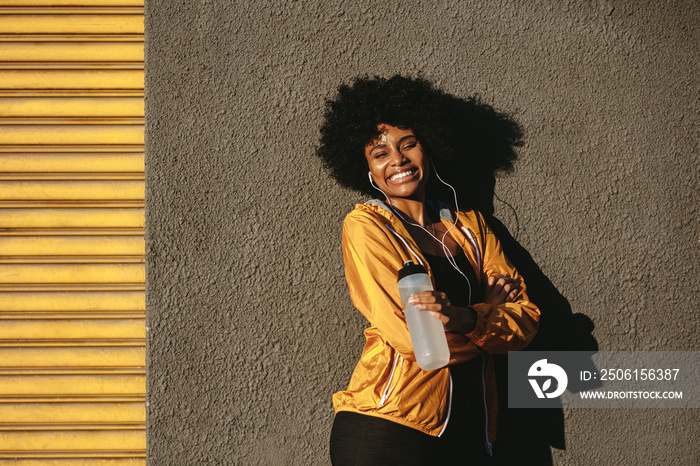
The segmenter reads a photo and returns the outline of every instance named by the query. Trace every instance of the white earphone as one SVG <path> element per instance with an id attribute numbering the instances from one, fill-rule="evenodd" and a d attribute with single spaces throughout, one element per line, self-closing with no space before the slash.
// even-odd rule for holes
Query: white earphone
<path id="1" fill-rule="evenodd" d="M 381 189 L 378 188 L 374 182 L 373 179 L 371 172 L 370 170 L 368 173 L 368 175 L 369 181 L 372 186 L 386 196 Z"/>

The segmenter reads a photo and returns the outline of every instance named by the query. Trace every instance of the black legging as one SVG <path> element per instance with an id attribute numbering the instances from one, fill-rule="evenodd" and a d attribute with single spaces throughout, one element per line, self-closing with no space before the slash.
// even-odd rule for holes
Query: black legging
<path id="1" fill-rule="evenodd" d="M 334 466 L 387 466 L 396 465 L 415 466 L 449 463 L 472 465 L 490 464 L 485 445 L 485 422 L 481 376 L 482 357 L 478 357 L 465 363 L 450 367 L 453 383 L 452 410 L 447 428 L 441 437 L 435 437 L 386 419 L 358 413 L 341 411 L 336 415 L 331 432 L 330 447 L 331 460 Z"/>
<path id="2" fill-rule="evenodd" d="M 423 465 L 430 464 L 431 456 L 435 439 L 417 430 L 383 419 L 351 412 L 339 412 L 336 416 L 331 433 L 330 448 L 331 461 L 334 466 L 358 466 Z"/>
<path id="3" fill-rule="evenodd" d="M 421 466 L 437 464 L 481 465 L 490 464 L 492 459 L 486 453 L 484 442 L 479 435 L 464 433 L 458 436 L 446 434 L 439 438 L 430 436 L 414 429 L 384 419 L 352 412 L 339 412 L 336 416 L 331 433 L 330 446 L 330 455 L 333 466 Z"/>

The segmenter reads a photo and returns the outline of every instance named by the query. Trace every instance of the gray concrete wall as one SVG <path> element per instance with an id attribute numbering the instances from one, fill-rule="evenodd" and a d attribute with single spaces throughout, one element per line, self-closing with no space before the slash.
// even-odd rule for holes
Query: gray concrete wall
<path id="1" fill-rule="evenodd" d="M 690 0 L 566 1 L 323 1 L 159 0 L 146 3 L 148 418 L 149 461 L 154 465 L 234 464 L 293 465 L 328 465 L 327 444 L 332 418 L 331 393 L 345 387 L 363 344 L 364 319 L 351 306 L 344 280 L 340 243 L 341 219 L 363 197 L 335 186 L 314 156 L 325 98 L 354 75 L 422 74 L 449 92 L 464 97 L 476 93 L 499 110 L 512 113 L 526 132 L 515 173 L 498 180 L 496 195 L 514 207 L 495 201 L 496 214 L 573 313 L 587 316 L 596 325 L 593 334 L 601 350 L 698 350 L 699 317 L 698 204 L 698 3 Z M 700 462 L 698 410 L 571 410 L 560 413 L 560 439 L 543 439 L 556 464 L 696 464 Z"/>

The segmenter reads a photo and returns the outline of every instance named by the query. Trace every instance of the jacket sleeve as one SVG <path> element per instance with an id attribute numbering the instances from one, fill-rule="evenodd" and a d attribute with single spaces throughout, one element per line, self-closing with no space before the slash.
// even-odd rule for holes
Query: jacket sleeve
<path id="1" fill-rule="evenodd" d="M 416 362 L 396 282 L 398 271 L 406 260 L 414 260 L 393 235 L 383 226 L 370 217 L 352 213 L 346 217 L 343 228 L 343 252 L 346 277 L 352 301 L 355 306 L 381 334 L 388 344 L 401 354 L 404 358 Z M 483 352 L 473 341 L 463 335 L 452 333 L 446 333 L 451 355 L 450 364 L 466 361 Z"/>
<path id="2" fill-rule="evenodd" d="M 502 304 L 497 306 L 483 303 L 476 304 L 471 306 L 477 312 L 477 323 L 475 328 L 467 337 L 487 353 L 496 354 L 519 350 L 525 347 L 534 337 L 538 329 L 540 314 L 538 307 L 533 303 L 529 301 L 524 281 L 522 281 L 522 288 L 520 293 L 513 302 Z M 482 278 L 485 282 L 487 277 L 499 274 L 506 274 L 515 278 L 523 278 L 505 256 L 498 240 L 477 212 L 483 231 L 483 243 L 482 248 L 484 260 Z"/>

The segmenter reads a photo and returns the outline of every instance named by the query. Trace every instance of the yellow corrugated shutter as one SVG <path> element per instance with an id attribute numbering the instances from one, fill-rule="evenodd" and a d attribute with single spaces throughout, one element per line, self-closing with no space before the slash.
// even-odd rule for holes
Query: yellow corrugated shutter
<path id="1" fill-rule="evenodd" d="M 145 464 L 145 321 L 143 105 L 143 0 L 5 0 L 0 6 L 0 464 L 49 465 L 107 464 L 120 466 Z"/>

